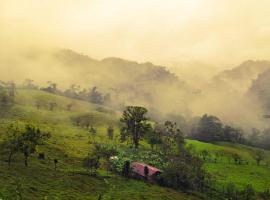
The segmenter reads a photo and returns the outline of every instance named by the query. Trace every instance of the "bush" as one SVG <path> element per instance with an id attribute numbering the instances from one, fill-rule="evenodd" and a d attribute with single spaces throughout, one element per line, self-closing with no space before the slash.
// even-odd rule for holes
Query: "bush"
<path id="1" fill-rule="evenodd" d="M 87 169 L 87 170 L 90 175 L 94 175 L 96 174 L 96 170 L 97 170 L 100 164 L 99 162 L 99 158 L 97 157 L 93 157 L 90 156 L 86 157 L 83 161 L 83 167 Z"/>
<path id="2" fill-rule="evenodd" d="M 181 157 L 176 157 L 171 159 L 168 165 L 165 169 L 161 176 L 162 180 L 162 184 L 166 186 L 171 187 L 175 189 L 188 190 L 201 190 L 206 184 L 207 177 L 208 177 L 206 172 L 202 169 L 202 164 L 201 160 L 196 157 L 193 157 L 189 154 L 187 154 Z"/>

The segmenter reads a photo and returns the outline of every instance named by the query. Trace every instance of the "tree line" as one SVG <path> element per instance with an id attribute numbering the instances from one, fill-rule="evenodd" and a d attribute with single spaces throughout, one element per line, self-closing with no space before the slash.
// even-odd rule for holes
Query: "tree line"
<path id="1" fill-rule="evenodd" d="M 41 87 L 40 90 L 56 94 L 65 96 L 71 98 L 88 101 L 92 103 L 98 104 L 102 104 L 101 105 L 110 103 L 111 99 L 111 97 L 110 93 L 106 93 L 104 94 L 101 92 L 99 90 L 97 86 L 90 87 L 89 89 L 83 88 L 81 88 L 81 86 L 76 84 L 72 84 L 68 89 L 63 90 L 63 91 L 58 88 L 56 83 L 52 82 L 53 81 L 48 81 L 48 86 L 46 87 Z M 30 84 L 30 88 L 33 88 L 32 84 L 31 86 Z M 28 86 L 25 87 L 29 87 L 29 84 Z"/>
<path id="2" fill-rule="evenodd" d="M 211 115 L 204 114 L 200 119 L 197 125 L 193 127 L 188 137 L 201 141 L 206 142 L 210 142 L 224 141 L 228 142 L 235 143 L 247 144 L 247 140 L 244 136 L 244 131 L 240 128 L 236 128 L 228 125 L 224 125 L 220 119 L 218 117 Z"/>

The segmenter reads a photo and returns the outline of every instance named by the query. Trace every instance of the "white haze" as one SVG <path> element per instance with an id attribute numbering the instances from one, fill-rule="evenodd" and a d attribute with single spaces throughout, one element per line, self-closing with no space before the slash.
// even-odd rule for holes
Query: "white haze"
<path id="1" fill-rule="evenodd" d="M 115 84 L 122 79 L 123 84 L 129 79 L 113 73 L 109 76 L 104 72 L 100 74 L 91 73 L 91 77 L 83 77 L 85 68 L 78 65 L 72 70 L 80 72 L 76 75 L 52 56 L 51 52 L 61 48 L 70 49 L 88 55 L 93 58 L 100 59 L 107 57 L 119 57 L 140 62 L 150 61 L 156 64 L 164 65 L 177 74 L 180 79 L 186 81 L 190 91 L 180 91 L 174 87 L 169 88 L 162 83 L 148 86 L 150 91 L 159 86 L 160 91 L 167 91 L 166 95 L 161 94 L 154 102 L 148 102 L 138 99 L 138 103 L 152 105 L 166 113 L 179 113 L 189 117 L 209 113 L 219 116 L 226 122 L 249 128 L 256 126 L 262 128 L 268 125 L 262 118 L 263 111 L 258 103 L 246 98 L 245 94 L 248 90 L 236 85 L 220 85 L 212 80 L 213 76 L 225 69 L 231 68 L 246 60 L 253 59 L 270 59 L 270 54 L 268 45 L 270 41 L 270 17 L 269 13 L 270 1 L 266 0 L 235 0 L 172 0 L 168 1 L 158 0 L 140 0 L 136 1 L 126 0 L 50 0 L 46 1 L 34 0 L 0 0 L 0 79 L 21 82 L 26 78 L 34 79 L 38 83 L 44 85 L 47 80 L 52 80 L 56 82 L 63 88 L 73 83 L 81 84 L 85 86 L 99 84 L 105 89 L 111 82 Z M 127 96 L 123 95 L 122 99 L 127 100 Z M 194 94 L 198 89 L 202 92 Z"/>

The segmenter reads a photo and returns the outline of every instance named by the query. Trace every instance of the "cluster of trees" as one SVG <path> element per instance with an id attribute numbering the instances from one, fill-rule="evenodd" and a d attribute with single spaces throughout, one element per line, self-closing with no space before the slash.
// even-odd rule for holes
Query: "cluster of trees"
<path id="1" fill-rule="evenodd" d="M 82 88 L 78 85 L 72 84 L 69 88 L 62 92 L 65 96 L 72 98 L 84 100 L 97 104 L 106 104 L 110 102 L 110 93 L 102 94 L 95 85 L 94 87 L 87 89 L 80 89 Z"/>
<path id="2" fill-rule="evenodd" d="M 241 128 L 237 128 L 227 125 L 223 124 L 221 120 L 217 116 L 209 115 L 205 114 L 200 118 L 198 123 L 193 127 L 188 137 L 198 140 L 206 142 L 210 142 L 223 141 L 227 142 L 244 144 L 266 149 L 270 149 L 270 129 L 261 130 L 254 128 L 251 130 L 251 134 L 244 133 L 244 132 Z"/>
<path id="3" fill-rule="evenodd" d="M 132 156 L 135 160 L 137 154 L 139 154 L 140 140 L 145 139 L 153 147 L 151 155 L 146 155 L 147 162 L 151 163 L 152 156 L 154 160 L 158 161 L 163 167 L 164 173 L 159 177 L 157 181 L 161 185 L 183 190 L 202 190 L 207 183 L 209 176 L 202 167 L 203 162 L 199 157 L 193 156 L 189 150 L 185 148 L 185 144 L 184 135 L 174 122 L 167 121 L 162 125 L 154 124 L 146 117 L 147 109 L 137 106 L 129 106 L 124 110 L 120 121 L 122 125 L 120 139 L 121 142 L 127 141 L 132 150 L 132 154 L 129 160 L 127 155 L 123 155 L 124 160 L 118 160 L 121 155 L 123 150 L 119 151 L 118 147 L 114 145 L 101 143 L 93 142 L 91 151 L 83 161 L 83 166 L 90 175 L 96 175 L 96 171 L 100 167 L 101 163 L 106 166 L 107 170 L 113 170 L 113 166 L 111 158 L 116 157 L 118 162 L 121 162 L 120 173 L 129 178 L 131 171 L 131 166 Z M 110 125 L 107 130 L 107 135 L 109 139 L 113 139 L 114 128 Z M 144 172 L 148 177 L 149 169 L 145 168 Z M 116 164 L 117 169 L 115 170 L 119 172 L 118 165 Z M 153 157 L 158 154 L 158 158 Z"/>
<path id="4" fill-rule="evenodd" d="M 3 145 L 5 148 L 8 155 L 8 163 L 10 167 L 12 160 L 13 156 L 17 153 L 22 153 L 24 157 L 24 163 L 27 168 L 28 165 L 28 160 L 29 156 L 37 151 L 37 147 L 38 145 L 42 145 L 51 137 L 51 133 L 43 132 L 38 128 L 30 124 L 26 124 L 24 128 L 19 127 L 17 124 L 12 124 L 8 127 L 7 132 L 7 134 Z"/>
<path id="5" fill-rule="evenodd" d="M 162 152 L 163 156 L 163 162 L 166 162 L 166 166 L 162 175 L 159 180 L 159 184 L 179 189 L 188 189 L 201 190 L 206 182 L 207 176 L 206 172 L 202 169 L 202 162 L 199 158 L 192 155 L 185 147 L 185 143 L 184 136 L 180 129 L 178 128 L 176 123 L 167 121 L 162 125 L 153 125 L 146 116 L 147 112 L 146 108 L 135 106 L 128 106 L 124 111 L 121 120 L 122 125 L 121 134 L 121 141 L 130 141 L 131 146 L 138 150 L 140 141 L 144 137 L 152 147 L 151 148 Z"/>
<path id="6" fill-rule="evenodd" d="M 270 129 L 258 130 L 260 129 L 253 128 L 249 137 L 248 138 L 248 144 L 252 146 L 266 149 L 270 150 Z"/>
<path id="7" fill-rule="evenodd" d="M 111 99 L 111 97 L 110 93 L 106 93 L 104 94 L 100 92 L 96 86 L 92 87 L 93 88 L 85 89 L 84 87 L 82 90 L 80 85 L 73 84 L 67 89 L 63 91 L 58 88 L 56 83 L 49 81 L 48 80 L 48 85 L 47 87 L 39 88 L 42 90 L 48 92 L 65 96 L 72 98 L 77 99 L 88 101 L 97 104 L 106 104 L 110 103 Z M 30 89 L 35 88 L 32 82 L 31 81 L 28 85 Z"/>
<path id="8" fill-rule="evenodd" d="M 165 121 L 164 124 L 155 124 L 153 128 L 148 134 L 147 136 L 147 140 L 149 144 L 150 144 L 152 149 L 161 150 L 164 154 L 169 154 L 173 152 L 178 149 L 179 151 L 183 151 L 184 137 L 184 133 L 180 130 L 175 122 L 167 121 Z"/>
<path id="9" fill-rule="evenodd" d="M 225 141 L 235 143 L 247 143 L 246 139 L 244 138 L 244 134 L 242 129 L 232 127 L 228 125 L 224 125 L 218 117 L 211 115 L 204 114 L 200 119 L 198 124 L 191 132 L 189 136 L 191 138 L 202 141 L 207 142 Z"/>
<path id="10" fill-rule="evenodd" d="M 131 146 L 137 149 L 139 148 L 139 144 L 141 139 L 145 138 L 151 146 L 153 150 L 158 148 L 165 153 L 169 153 L 173 152 L 177 148 L 183 148 L 184 140 L 184 136 L 180 129 L 178 128 L 176 123 L 170 121 L 166 121 L 163 125 L 155 124 L 153 125 L 150 121 L 146 116 L 147 112 L 147 108 L 136 106 L 127 106 L 123 113 L 122 117 L 120 121 L 122 125 L 121 130 L 121 134 L 120 136 L 121 142 L 127 141 Z"/>
<path id="11" fill-rule="evenodd" d="M 16 94 L 15 89 L 16 89 L 15 84 L 14 82 L 5 82 L 1 81 L 0 84 L 0 108 L 3 107 L 5 107 L 13 104 L 15 99 L 15 92 Z"/>
<path id="12" fill-rule="evenodd" d="M 120 141 L 128 141 L 131 147 L 138 149 L 141 140 L 144 139 L 150 144 L 153 151 L 157 152 L 161 152 L 160 157 L 162 162 L 166 163 L 162 169 L 164 170 L 158 181 L 160 184 L 177 189 L 186 190 L 204 191 L 211 184 L 212 180 L 208 173 L 206 173 L 203 167 L 203 162 L 212 156 L 214 162 L 223 157 L 227 157 L 229 162 L 233 161 L 236 165 L 243 164 L 249 164 L 241 156 L 235 152 L 216 152 L 215 155 L 211 155 L 207 150 L 202 151 L 199 155 L 192 152 L 193 148 L 185 145 L 185 140 L 183 134 L 175 122 L 167 121 L 163 124 L 155 124 L 146 117 L 147 109 L 135 106 L 128 106 L 124 111 L 121 120 L 122 127 Z M 207 142 L 222 141 L 226 141 L 236 143 L 245 143 L 246 141 L 243 137 L 243 131 L 223 124 L 217 117 L 213 116 L 204 115 L 200 120 L 196 131 L 196 135 L 192 136 Z M 264 152 L 260 150 L 253 151 L 253 158 L 259 166 L 265 158 Z M 249 194 L 249 189 L 237 192 L 237 197 L 240 199 L 247 195 L 251 197 L 246 199 L 251 199 L 255 197 L 255 194 Z M 122 169 L 126 169 L 128 165 L 125 164 Z M 230 198 L 231 198 L 229 193 L 225 194 Z"/>

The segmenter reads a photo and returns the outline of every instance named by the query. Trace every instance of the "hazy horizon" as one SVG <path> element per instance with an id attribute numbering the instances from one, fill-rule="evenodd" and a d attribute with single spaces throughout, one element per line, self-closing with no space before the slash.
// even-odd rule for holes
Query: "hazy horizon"
<path id="1" fill-rule="evenodd" d="M 247 60 L 270 60 L 268 44 L 270 40 L 270 16 L 268 12 L 270 1 L 241 0 L 237 1 L 227 0 L 216 1 L 212 0 L 172 0 L 167 2 L 160 0 L 137 1 L 119 0 L 114 1 L 106 0 L 80 0 L 76 1 L 66 0 L 47 1 L 27 0 L 18 1 L 12 0 L 0 0 L 0 60 L 1 80 L 22 82 L 26 77 L 45 85 L 48 80 L 56 82 L 58 85 L 66 88 L 73 84 L 78 84 L 84 87 L 97 86 L 106 90 L 112 88 L 122 91 L 122 97 L 113 101 L 117 103 L 140 104 L 147 106 L 152 106 L 163 112 L 166 105 L 166 113 L 186 113 L 185 115 L 201 115 L 205 113 L 214 114 L 229 122 L 236 122 L 242 126 L 254 126 L 263 127 L 268 124 L 263 121 L 262 115 L 265 114 L 260 102 L 251 98 L 246 98 L 253 81 L 268 68 L 269 63 L 248 63 L 244 70 L 241 68 L 229 74 L 224 73 L 217 79 L 211 79 L 220 71 L 236 67 Z M 85 62 L 80 53 L 99 60 L 108 57 L 117 57 L 141 63 L 148 62 L 167 67 L 179 76 L 179 80 L 175 80 L 173 75 L 157 67 L 144 65 L 139 68 L 135 65 L 123 62 L 107 63 Z M 78 53 L 74 53 L 57 57 L 54 48 L 70 49 Z"/>
<path id="2" fill-rule="evenodd" d="M 230 68 L 248 59 L 259 60 L 270 59 L 269 52 L 267 45 L 270 40 L 270 16 L 268 12 L 270 2 L 266 0 L 255 1 L 251 0 L 240 1 L 186 0 L 173 0 L 168 2 L 160 1 L 123 1 L 95 0 L 89 1 L 83 0 L 73 1 L 69 0 L 43 1 L 26 0 L 20 1 L 8 0 L 0 0 L 0 23 L 1 29 L 0 38 L 3 50 L 22 47 L 25 45 L 58 47 L 72 49 L 95 58 L 100 59 L 107 57 L 117 57 L 142 62 L 151 62 L 171 67 L 175 67 L 201 64 L 218 68 Z"/>

